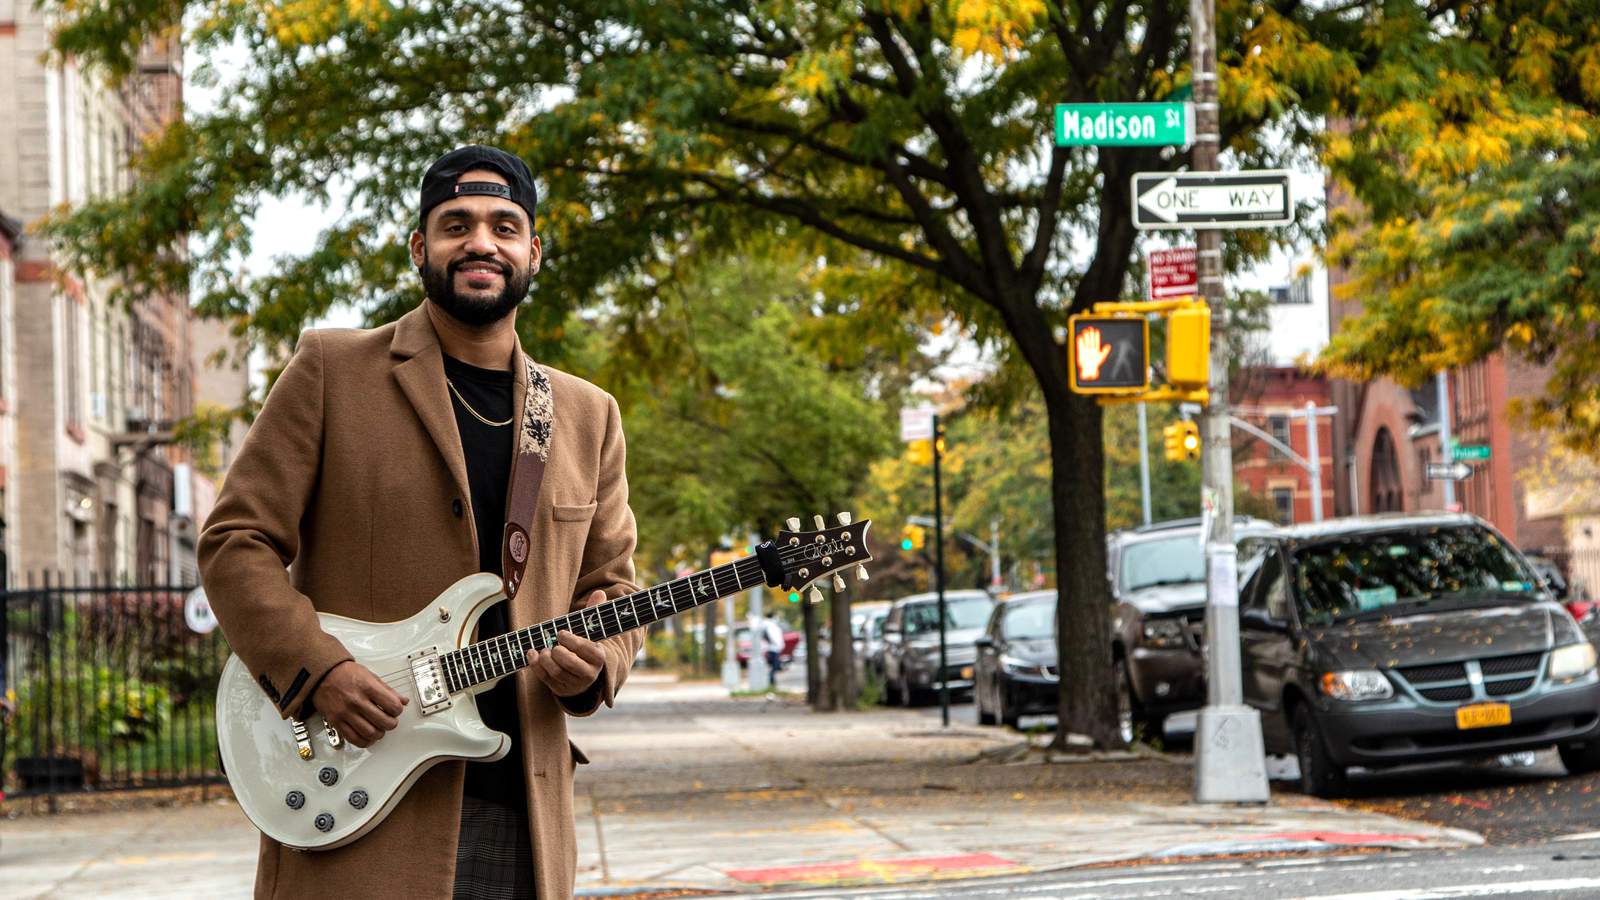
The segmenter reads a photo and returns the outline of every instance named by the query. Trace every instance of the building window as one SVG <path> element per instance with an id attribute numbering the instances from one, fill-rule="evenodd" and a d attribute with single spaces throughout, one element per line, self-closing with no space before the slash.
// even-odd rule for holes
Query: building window
<path id="1" fill-rule="evenodd" d="M 84 386 L 82 382 L 82 339 L 79 326 L 78 304 L 70 298 L 63 296 L 64 310 L 63 314 L 65 354 L 65 394 L 64 401 L 65 423 L 68 427 L 82 428 L 82 395 Z"/>
<path id="2" fill-rule="evenodd" d="M 1287 446 L 1292 446 L 1291 442 L 1289 418 L 1284 415 L 1271 415 L 1268 419 L 1268 430 L 1274 439 Z M 1282 457 L 1286 454 L 1274 446 L 1273 451 L 1274 455 Z"/>
<path id="3" fill-rule="evenodd" d="M 1277 521 L 1281 524 L 1293 524 L 1294 519 L 1293 498 L 1293 489 L 1286 487 L 1271 488 L 1271 497 L 1275 510 Z"/>
<path id="4" fill-rule="evenodd" d="M 1375 436 L 1370 463 L 1369 492 L 1372 513 L 1387 512 L 1403 510 L 1402 487 L 1395 444 L 1388 428 L 1380 428 Z"/>

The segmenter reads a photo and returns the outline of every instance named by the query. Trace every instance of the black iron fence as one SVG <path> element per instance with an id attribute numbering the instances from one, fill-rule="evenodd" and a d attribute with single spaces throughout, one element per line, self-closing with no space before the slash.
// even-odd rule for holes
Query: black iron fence
<path id="1" fill-rule="evenodd" d="M 4 615 L 0 622 L 0 689 L 13 707 L 0 744 L 0 785 L 9 797 L 46 796 L 53 807 L 55 794 L 89 790 L 114 790 L 204 784 L 221 781 L 214 722 L 216 684 L 229 650 L 219 630 L 205 630 L 210 611 L 186 602 L 194 586 L 126 585 L 91 579 L 76 582 L 48 576 L 32 578 L 1 593 Z"/>

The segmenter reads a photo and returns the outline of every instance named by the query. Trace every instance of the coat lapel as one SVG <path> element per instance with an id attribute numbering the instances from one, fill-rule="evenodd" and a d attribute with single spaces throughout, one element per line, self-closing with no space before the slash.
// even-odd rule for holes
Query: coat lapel
<path id="1" fill-rule="evenodd" d="M 470 495 L 463 450 L 443 375 L 442 350 L 425 310 L 420 305 L 399 319 L 391 346 L 391 355 L 402 358 L 393 368 L 394 376 L 445 461 L 460 497 L 464 503 Z M 498 535 L 478 536 L 479 540 L 498 540 Z"/>

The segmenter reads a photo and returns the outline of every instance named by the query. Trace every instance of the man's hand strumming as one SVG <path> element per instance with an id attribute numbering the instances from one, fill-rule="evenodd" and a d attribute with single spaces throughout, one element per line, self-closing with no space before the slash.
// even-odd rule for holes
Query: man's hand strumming
<path id="1" fill-rule="evenodd" d="M 315 708 L 345 739 L 360 748 L 368 747 L 397 726 L 397 719 L 408 701 L 367 668 L 352 660 L 346 660 L 329 671 L 311 698 Z"/>

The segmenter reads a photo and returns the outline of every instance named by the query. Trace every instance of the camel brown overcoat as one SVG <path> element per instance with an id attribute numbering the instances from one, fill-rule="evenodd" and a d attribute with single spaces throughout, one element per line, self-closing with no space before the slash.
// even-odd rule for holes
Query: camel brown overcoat
<path id="1" fill-rule="evenodd" d="M 328 670 L 351 655 L 318 625 L 316 610 L 380 623 L 408 618 L 456 580 L 477 571 L 479 539 L 499 542 L 500 535 L 476 535 L 463 453 L 444 377 L 440 343 L 422 307 L 377 330 L 308 330 L 273 388 L 233 462 L 199 544 L 201 574 L 208 598 L 233 649 L 286 717 L 297 713 Z M 510 610 L 513 628 L 567 613 L 597 588 L 613 598 L 636 590 L 632 557 L 636 539 L 625 474 L 625 449 L 618 408 L 611 395 L 576 377 L 545 367 L 554 400 L 552 444 L 533 521 L 526 575 Z M 256 898 L 449 897 L 452 888 L 465 764 L 451 761 L 431 768 L 380 826 L 352 844 L 331 851 L 294 852 L 263 836 L 255 885 Z M 541 900 L 571 898 L 576 864 L 572 783 L 575 763 L 586 761 L 567 738 L 565 716 L 574 713 L 525 669 L 516 673 L 528 807 L 538 892 Z M 601 642 L 606 657 L 599 699 L 611 706 L 642 639 L 634 631 Z M 519 346 L 512 409 L 522 411 L 528 375 Z"/>

